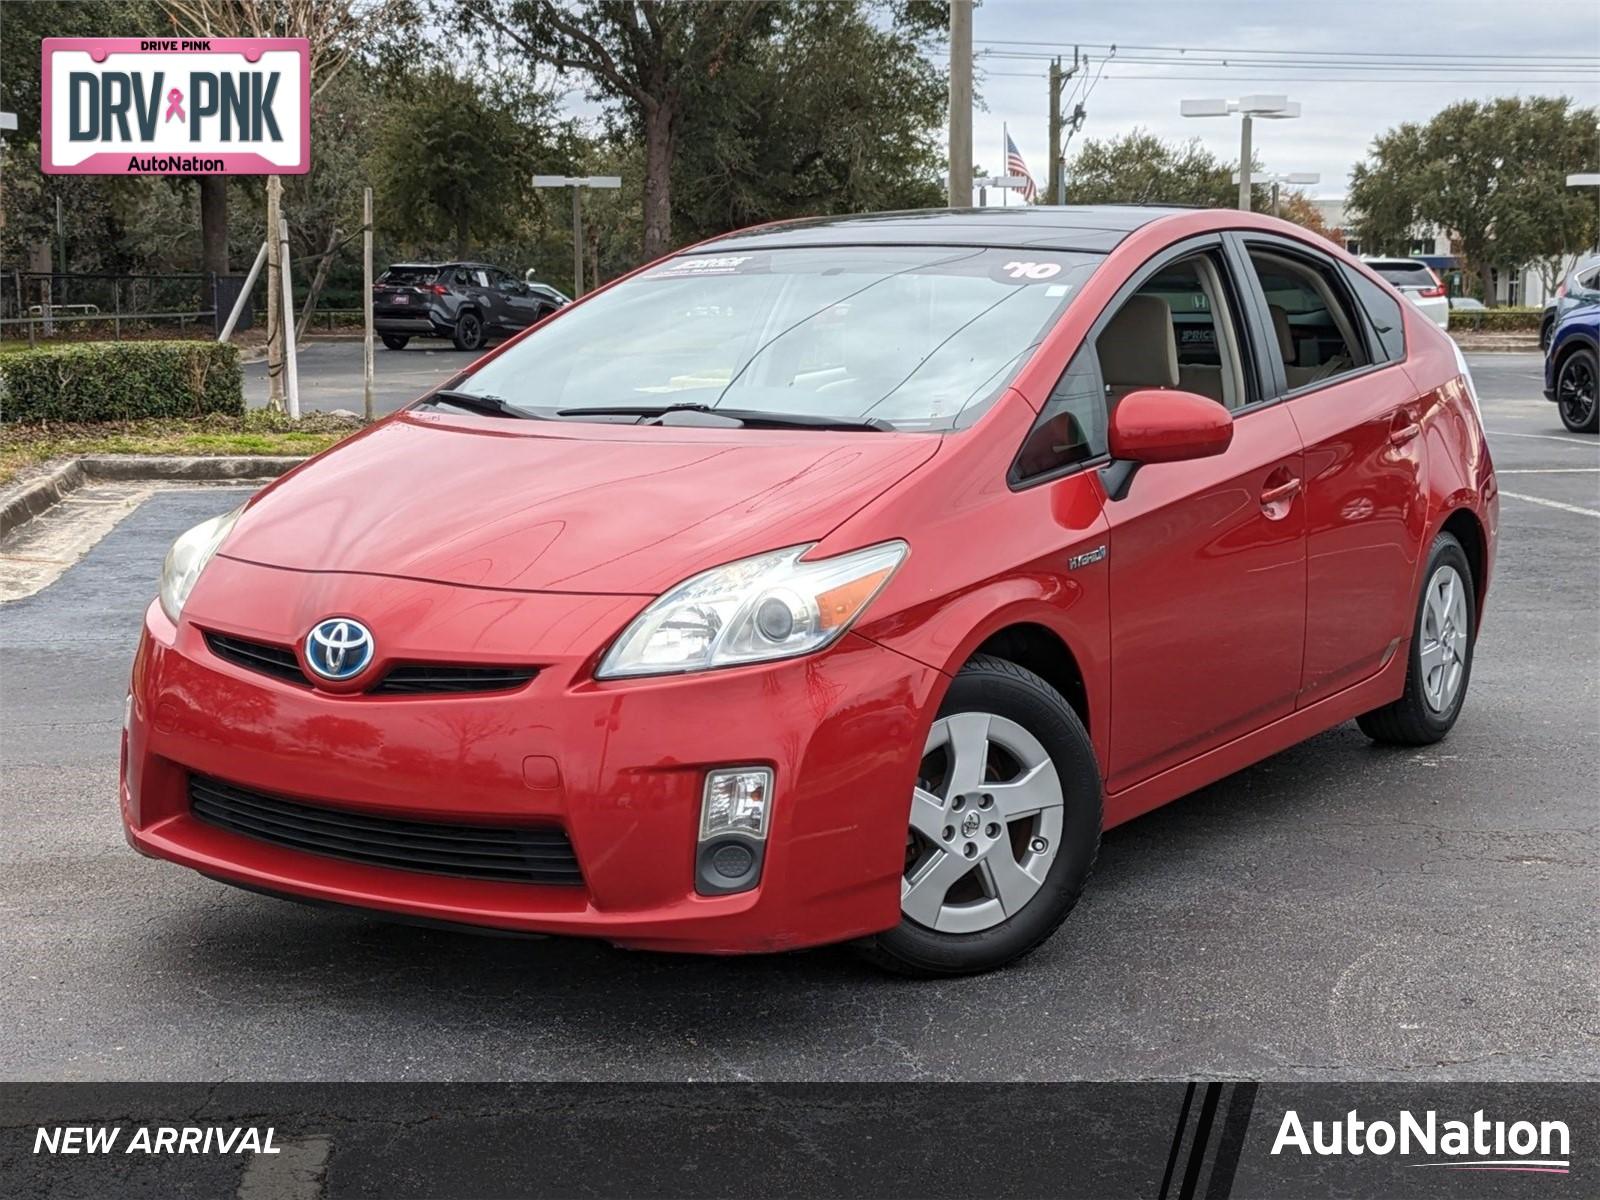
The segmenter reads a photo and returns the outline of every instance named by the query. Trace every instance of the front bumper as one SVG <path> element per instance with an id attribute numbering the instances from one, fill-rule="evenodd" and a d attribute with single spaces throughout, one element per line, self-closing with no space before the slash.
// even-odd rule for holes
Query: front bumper
<path id="1" fill-rule="evenodd" d="M 785 662 L 680 677 L 596 683 L 591 668 L 606 643 L 645 603 L 644 598 L 497 592 L 367 576 L 308 575 L 228 561 L 226 587 L 211 586 L 219 560 L 206 572 L 177 628 L 151 603 L 135 662 L 120 789 L 123 822 L 134 848 L 240 886 L 418 918 L 528 932 L 597 936 L 622 945 L 703 952 L 763 952 L 838 941 L 886 929 L 897 922 L 908 802 L 920 746 L 943 684 L 939 673 L 854 634 L 822 654 Z M 276 845 L 204 823 L 189 811 L 188 780 L 192 773 L 312 805 L 397 819 L 559 825 L 569 837 L 583 874 L 581 887 L 505 882 L 368 865 Z M 264 675 L 212 655 L 201 628 L 291 645 L 329 611 L 358 614 L 393 660 L 538 663 L 540 675 L 516 692 L 430 696 L 336 694 Z M 694 862 L 704 773 L 730 763 L 772 766 L 774 805 L 762 879 L 752 891 L 719 897 L 695 893 Z"/>

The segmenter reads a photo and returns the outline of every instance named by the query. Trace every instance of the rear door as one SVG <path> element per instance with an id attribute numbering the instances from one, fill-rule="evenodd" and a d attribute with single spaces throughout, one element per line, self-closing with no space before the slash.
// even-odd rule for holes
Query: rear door
<path id="1" fill-rule="evenodd" d="M 1297 704 L 1306 706 L 1372 675 L 1388 662 L 1410 634 L 1414 603 L 1411 592 L 1426 519 L 1422 497 L 1424 427 L 1435 416 L 1404 370 L 1403 314 L 1392 297 L 1365 278 L 1299 242 L 1264 235 L 1232 234 L 1257 311 L 1277 391 L 1305 446 L 1305 507 L 1307 523 L 1307 613 L 1305 657 Z"/>
<path id="2" fill-rule="evenodd" d="M 504 329 L 519 330 L 533 324 L 543 316 L 545 310 L 539 299 L 531 290 L 527 284 L 504 271 L 497 269 L 491 272 L 491 281 L 497 293 L 504 315 Z"/>

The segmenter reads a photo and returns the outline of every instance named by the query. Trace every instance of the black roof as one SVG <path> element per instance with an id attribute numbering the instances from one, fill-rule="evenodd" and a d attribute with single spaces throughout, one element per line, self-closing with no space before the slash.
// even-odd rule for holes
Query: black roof
<path id="1" fill-rule="evenodd" d="M 1070 206 L 1021 205 L 1011 208 L 933 209 L 811 218 L 735 232 L 693 249 L 690 253 L 712 253 L 735 246 L 741 249 L 862 244 L 891 245 L 961 245 L 1108 252 L 1133 231 L 1159 218 L 1193 210 L 1185 208 L 1124 205 Z"/>

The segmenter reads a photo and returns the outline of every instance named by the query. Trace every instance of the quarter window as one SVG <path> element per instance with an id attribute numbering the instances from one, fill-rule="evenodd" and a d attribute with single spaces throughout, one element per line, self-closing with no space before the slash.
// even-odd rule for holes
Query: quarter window
<path id="1" fill-rule="evenodd" d="M 1291 391 L 1319 384 L 1368 365 L 1355 311 L 1332 264 L 1290 253 L 1251 247 L 1248 257 L 1264 292 L 1271 320 L 1276 350 L 1283 365 L 1287 387 Z"/>

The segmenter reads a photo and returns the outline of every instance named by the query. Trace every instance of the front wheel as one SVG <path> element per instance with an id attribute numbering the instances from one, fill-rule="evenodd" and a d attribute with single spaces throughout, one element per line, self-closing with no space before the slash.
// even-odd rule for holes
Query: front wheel
<path id="1" fill-rule="evenodd" d="M 951 976 L 991 970 L 1017 960 L 1041 944 L 1071 912 L 1094 864 L 1101 831 L 1101 777 L 1089 738 L 1080 720 L 1061 695 L 1040 677 L 1007 660 L 980 655 L 955 677 L 923 748 L 908 821 L 900 924 L 863 944 L 864 952 L 881 966 L 909 976 Z"/>
<path id="2" fill-rule="evenodd" d="M 1570 432 L 1600 433 L 1600 405 L 1597 401 L 1597 379 L 1600 375 L 1600 363 L 1594 351 L 1580 347 L 1568 355 L 1558 370 L 1555 390 L 1557 407 L 1563 424 Z"/>
<path id="3" fill-rule="evenodd" d="M 481 317 L 476 313 L 470 311 L 459 314 L 452 341 L 458 350 L 477 351 L 483 347 L 485 339 L 485 330 Z"/>
<path id="4" fill-rule="evenodd" d="M 1428 745 L 1443 740 L 1457 720 L 1467 691 L 1475 642 L 1476 606 L 1470 566 L 1461 545 L 1451 533 L 1440 533 L 1431 547 L 1414 624 L 1405 689 L 1399 700 L 1358 717 L 1358 725 L 1369 738 L 1382 743 L 1410 746 Z"/>

